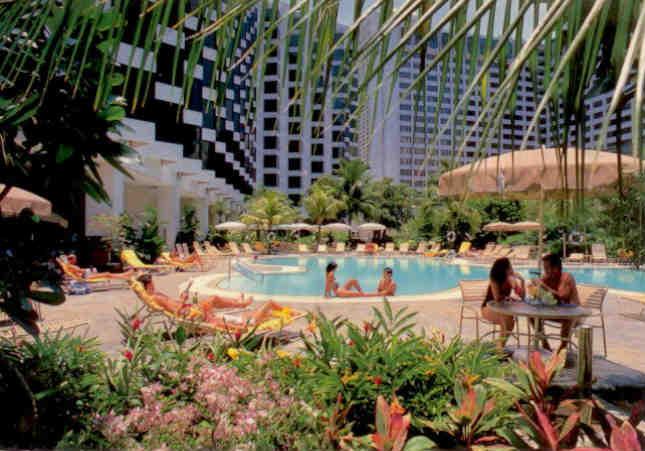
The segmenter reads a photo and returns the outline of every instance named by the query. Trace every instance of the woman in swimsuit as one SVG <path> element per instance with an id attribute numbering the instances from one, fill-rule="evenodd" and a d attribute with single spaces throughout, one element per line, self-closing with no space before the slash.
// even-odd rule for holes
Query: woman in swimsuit
<path id="1" fill-rule="evenodd" d="M 324 297 L 330 297 L 334 296 L 341 297 L 363 297 L 365 295 L 359 283 L 356 279 L 350 279 L 341 287 L 337 282 L 334 275 L 337 265 L 335 262 L 331 262 L 326 266 L 325 287 Z"/>
<path id="2" fill-rule="evenodd" d="M 525 295 L 525 283 L 523 278 L 518 274 L 514 272 L 509 259 L 504 257 L 496 260 L 491 267 L 490 276 L 490 282 L 484 302 L 482 303 L 481 312 L 483 317 L 489 321 L 501 326 L 501 339 L 498 344 L 499 348 L 503 348 L 507 340 L 508 336 L 514 327 L 515 323 L 514 317 L 493 312 L 487 304 L 492 301 L 494 302 L 511 301 L 523 299 Z"/>

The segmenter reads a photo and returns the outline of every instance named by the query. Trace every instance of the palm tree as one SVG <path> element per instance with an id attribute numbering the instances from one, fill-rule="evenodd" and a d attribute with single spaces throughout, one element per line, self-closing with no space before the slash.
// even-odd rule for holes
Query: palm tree
<path id="1" fill-rule="evenodd" d="M 323 222 L 336 219 L 339 213 L 344 209 L 345 205 L 342 200 L 338 199 L 335 195 L 332 190 L 322 187 L 314 185 L 310 190 L 309 194 L 305 198 L 303 202 L 305 210 L 311 222 L 318 226 L 317 235 L 317 243 L 320 243 Z"/>
<path id="2" fill-rule="evenodd" d="M 286 195 L 280 192 L 271 190 L 260 190 L 247 200 L 245 207 L 246 212 L 242 215 L 242 221 L 248 224 L 253 224 L 266 231 L 271 231 L 274 225 L 293 221 L 297 216 L 296 210 L 292 207 L 290 202 Z"/>
<path id="3" fill-rule="evenodd" d="M 359 217 L 361 215 L 367 218 L 374 217 L 376 210 L 376 204 L 371 185 L 369 174 L 369 168 L 366 163 L 361 160 L 343 160 L 335 173 L 337 180 L 337 191 L 342 197 L 348 222 Z"/>

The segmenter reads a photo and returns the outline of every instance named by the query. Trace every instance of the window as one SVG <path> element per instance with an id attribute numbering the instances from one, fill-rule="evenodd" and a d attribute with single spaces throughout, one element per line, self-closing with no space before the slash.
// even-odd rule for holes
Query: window
<path id="1" fill-rule="evenodd" d="M 276 63 L 268 63 L 266 67 L 266 75 L 268 76 L 273 75 L 277 75 L 278 71 L 278 64 Z"/>
<path id="2" fill-rule="evenodd" d="M 277 174 L 264 174 L 264 183 L 263 183 L 265 187 L 277 187 L 278 185 L 278 178 Z"/>
<path id="3" fill-rule="evenodd" d="M 301 159 L 299 158 L 290 158 L 288 161 L 288 169 L 291 171 L 297 171 L 301 170 Z"/>
<path id="4" fill-rule="evenodd" d="M 267 94 L 274 94 L 278 92 L 278 82 L 276 81 L 268 81 L 264 83 L 264 92 Z"/>
<path id="5" fill-rule="evenodd" d="M 288 196 L 292 203 L 297 206 L 300 204 L 301 199 L 301 195 L 297 194 L 291 194 Z"/>
<path id="6" fill-rule="evenodd" d="M 289 70 L 288 73 L 288 80 L 291 82 L 295 82 L 297 79 L 297 71 L 295 70 Z"/>
<path id="7" fill-rule="evenodd" d="M 298 176 L 292 176 L 288 178 L 288 188 L 292 189 L 296 189 L 301 188 L 301 178 Z"/>
<path id="8" fill-rule="evenodd" d="M 264 138 L 264 148 L 267 149 L 277 149 L 277 137 L 273 136 L 267 136 L 265 137 Z"/>
<path id="9" fill-rule="evenodd" d="M 275 99 L 268 99 L 264 101 L 264 110 L 267 112 L 277 112 L 278 107 L 277 100 Z"/>
<path id="10" fill-rule="evenodd" d="M 300 122 L 290 122 L 289 125 L 289 133 L 293 135 L 300 135 L 301 133 L 301 126 Z"/>
<path id="11" fill-rule="evenodd" d="M 311 132 L 311 137 L 314 139 L 323 139 L 324 137 L 324 127 L 312 127 Z"/>
<path id="12" fill-rule="evenodd" d="M 337 147 L 333 147 L 332 150 L 332 158 L 336 159 L 339 158 L 341 149 Z"/>
<path id="13" fill-rule="evenodd" d="M 277 168 L 278 166 L 278 161 L 277 156 L 273 155 L 265 155 L 264 158 L 264 167 L 267 168 Z"/>
<path id="14" fill-rule="evenodd" d="M 272 131 L 277 129 L 277 119 L 275 118 L 265 118 L 264 121 L 264 127 L 265 131 Z"/>
<path id="15" fill-rule="evenodd" d="M 311 164 L 311 169 L 312 173 L 323 173 L 324 171 L 324 166 L 323 162 L 319 161 L 312 161 Z"/>
<path id="16" fill-rule="evenodd" d="M 290 153 L 299 153 L 300 151 L 300 141 L 289 141 L 288 148 Z"/>
<path id="17" fill-rule="evenodd" d="M 289 106 L 289 117 L 293 117 L 292 118 L 296 117 L 300 117 L 300 105 L 298 104 L 293 104 Z"/>
<path id="18" fill-rule="evenodd" d="M 312 144 L 311 149 L 311 154 L 314 156 L 320 156 L 324 155 L 324 148 L 323 144 L 319 143 L 315 143 L 317 144 Z"/>

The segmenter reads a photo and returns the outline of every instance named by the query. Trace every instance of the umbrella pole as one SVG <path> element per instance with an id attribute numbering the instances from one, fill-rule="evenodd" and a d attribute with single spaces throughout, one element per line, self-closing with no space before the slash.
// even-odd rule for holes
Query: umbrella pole
<path id="1" fill-rule="evenodd" d="M 541 263 L 543 252 L 543 244 L 544 222 L 544 192 L 543 187 L 540 188 L 539 219 L 539 224 L 540 224 L 538 240 L 538 252 L 537 259 L 538 271 L 541 275 Z"/>

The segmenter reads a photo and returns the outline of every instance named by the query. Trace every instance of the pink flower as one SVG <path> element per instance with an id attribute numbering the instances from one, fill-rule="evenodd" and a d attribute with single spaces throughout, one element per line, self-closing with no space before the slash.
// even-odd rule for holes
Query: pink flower
<path id="1" fill-rule="evenodd" d="M 375 376 L 373 379 L 373 381 L 376 386 L 380 386 L 382 383 L 382 378 L 379 376 Z"/>
<path id="2" fill-rule="evenodd" d="M 142 322 L 139 318 L 135 316 L 132 320 L 130 324 L 133 331 L 135 331 L 139 330 L 142 324 Z"/>
<path id="3" fill-rule="evenodd" d="M 123 357 L 127 360 L 131 362 L 134 356 L 131 350 L 128 349 L 123 352 Z"/>

